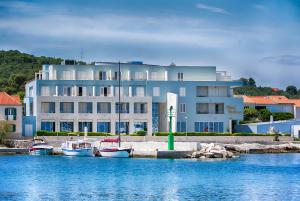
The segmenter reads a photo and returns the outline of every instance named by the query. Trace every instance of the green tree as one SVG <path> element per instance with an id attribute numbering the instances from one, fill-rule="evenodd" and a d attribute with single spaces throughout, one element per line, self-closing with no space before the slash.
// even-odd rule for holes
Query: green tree
<path id="1" fill-rule="evenodd" d="M 3 144 L 4 140 L 6 137 L 9 131 L 9 126 L 7 122 L 2 120 L 0 122 L 0 144 Z"/>
<path id="2" fill-rule="evenodd" d="M 250 77 L 248 81 L 248 85 L 253 87 L 256 86 L 256 83 L 254 79 Z"/>
<path id="3" fill-rule="evenodd" d="M 260 120 L 265 122 L 270 120 L 270 116 L 273 114 L 267 109 L 262 109 L 258 111 L 259 113 L 259 118 Z"/>
<path id="4" fill-rule="evenodd" d="M 243 86 L 248 86 L 248 79 L 246 78 L 242 78 L 244 77 L 240 78 L 240 80 L 243 84 Z"/>
<path id="5" fill-rule="evenodd" d="M 244 111 L 244 120 L 247 121 L 251 121 L 257 119 L 259 116 L 259 114 L 258 110 L 257 110 L 254 108 L 245 108 Z"/>
<path id="6" fill-rule="evenodd" d="M 291 95 L 296 95 L 297 93 L 298 92 L 296 87 L 292 85 L 286 87 L 286 92 Z"/>

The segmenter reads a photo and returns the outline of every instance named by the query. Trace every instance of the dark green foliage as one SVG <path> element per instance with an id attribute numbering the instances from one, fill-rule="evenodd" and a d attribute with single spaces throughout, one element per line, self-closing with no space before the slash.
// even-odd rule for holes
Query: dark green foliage
<path id="1" fill-rule="evenodd" d="M 84 133 L 82 132 L 69 132 L 71 133 L 65 132 L 54 132 L 39 130 L 41 131 L 37 131 L 36 134 L 38 136 L 84 136 Z M 97 132 L 88 132 L 87 136 L 111 136 L 113 135 L 109 133 Z"/>
<path id="2" fill-rule="evenodd" d="M 244 111 L 244 120 L 247 121 L 251 121 L 256 120 L 259 116 L 259 112 L 254 108 L 245 108 Z"/>
<path id="3" fill-rule="evenodd" d="M 291 113 L 285 112 L 277 112 L 272 114 L 275 121 L 283 120 L 287 120 L 295 118 L 293 117 L 295 116 Z"/>
<path id="4" fill-rule="evenodd" d="M 25 83 L 30 80 L 34 78 L 35 72 L 38 72 L 41 68 L 43 64 L 61 64 L 62 59 L 58 58 L 44 57 L 45 56 L 38 57 L 28 54 L 22 53 L 16 50 L 11 50 L 9 51 L 0 51 L 0 91 L 4 91 L 10 94 L 18 94 L 23 96 Z"/>
<path id="5" fill-rule="evenodd" d="M 223 133 L 205 132 L 189 132 L 188 131 L 187 136 L 273 136 L 273 134 L 263 134 L 245 133 L 232 133 L 234 134 L 227 133 Z M 167 132 L 159 132 L 155 133 L 155 136 L 168 136 L 169 133 Z M 173 133 L 174 136 L 186 136 L 186 133 L 178 132 Z"/>
<path id="6" fill-rule="evenodd" d="M 138 131 L 135 133 L 139 136 L 145 136 L 146 135 L 146 131 L 142 130 Z"/>
<path id="7" fill-rule="evenodd" d="M 248 86 L 250 86 L 255 87 L 256 85 L 256 83 L 254 79 L 253 78 L 249 78 L 248 82 Z"/>
<path id="8" fill-rule="evenodd" d="M 291 85 L 286 87 L 286 92 L 291 95 L 296 95 L 298 92 L 296 87 Z"/>
<path id="9" fill-rule="evenodd" d="M 270 120 L 270 116 L 273 114 L 267 109 L 260 109 L 262 110 L 258 110 L 259 114 L 259 117 L 258 117 L 261 121 L 265 122 Z"/>

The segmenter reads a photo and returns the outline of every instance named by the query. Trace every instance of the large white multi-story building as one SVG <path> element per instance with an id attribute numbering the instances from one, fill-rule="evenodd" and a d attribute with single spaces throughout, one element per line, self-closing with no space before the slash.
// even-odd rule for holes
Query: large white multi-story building
<path id="1" fill-rule="evenodd" d="M 232 81 L 226 72 L 218 72 L 214 66 L 177 66 L 173 65 L 167 66 L 149 65 L 138 62 L 121 63 L 120 90 L 118 85 L 119 75 L 119 63 L 105 62 L 100 62 L 93 65 L 43 65 L 42 70 L 36 74 L 34 80 L 26 84 L 26 94 L 24 99 L 26 116 L 23 124 L 24 135 L 32 135 L 36 130 L 82 132 L 86 126 L 90 132 L 131 133 L 141 130 L 146 130 L 148 135 L 159 131 L 164 132 L 168 131 L 168 109 L 172 105 L 174 109 L 173 126 L 173 131 L 182 132 L 226 132 L 231 130 L 231 121 L 237 121 L 243 119 L 243 98 L 233 98 L 233 88 L 242 84 L 238 81 Z M 119 126 L 119 111 L 121 120 Z M 119 94 L 121 100 L 119 106 Z"/>

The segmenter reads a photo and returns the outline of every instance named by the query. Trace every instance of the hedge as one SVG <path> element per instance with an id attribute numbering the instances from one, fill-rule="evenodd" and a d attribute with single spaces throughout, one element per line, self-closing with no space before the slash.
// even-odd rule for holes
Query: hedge
<path id="1" fill-rule="evenodd" d="M 192 132 L 185 133 L 179 132 L 173 133 L 174 136 L 207 136 L 273 136 L 276 134 L 266 134 L 248 133 L 232 133 L 234 134 L 228 133 L 223 133 L 205 132 L 197 132 L 199 133 L 194 132 L 190 133 Z M 154 134 L 156 136 L 168 136 L 169 133 L 165 132 L 159 132 Z"/>
<path id="2" fill-rule="evenodd" d="M 79 136 L 77 135 L 81 136 L 84 136 L 84 132 L 58 132 L 42 131 L 37 131 L 36 134 L 38 136 Z M 113 136 L 113 135 L 109 133 L 99 132 L 88 132 L 87 135 L 90 136 Z"/>

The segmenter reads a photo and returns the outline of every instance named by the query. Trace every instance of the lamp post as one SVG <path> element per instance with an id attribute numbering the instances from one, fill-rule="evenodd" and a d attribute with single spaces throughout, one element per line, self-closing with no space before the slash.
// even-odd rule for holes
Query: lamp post
<path id="1" fill-rule="evenodd" d="M 169 123 L 170 121 L 169 125 L 169 129 L 168 142 L 168 150 L 174 150 L 174 137 L 172 133 L 172 119 L 173 113 L 172 115 L 173 106 L 170 106 L 169 111 L 169 115 L 168 113 L 169 117 Z"/>

